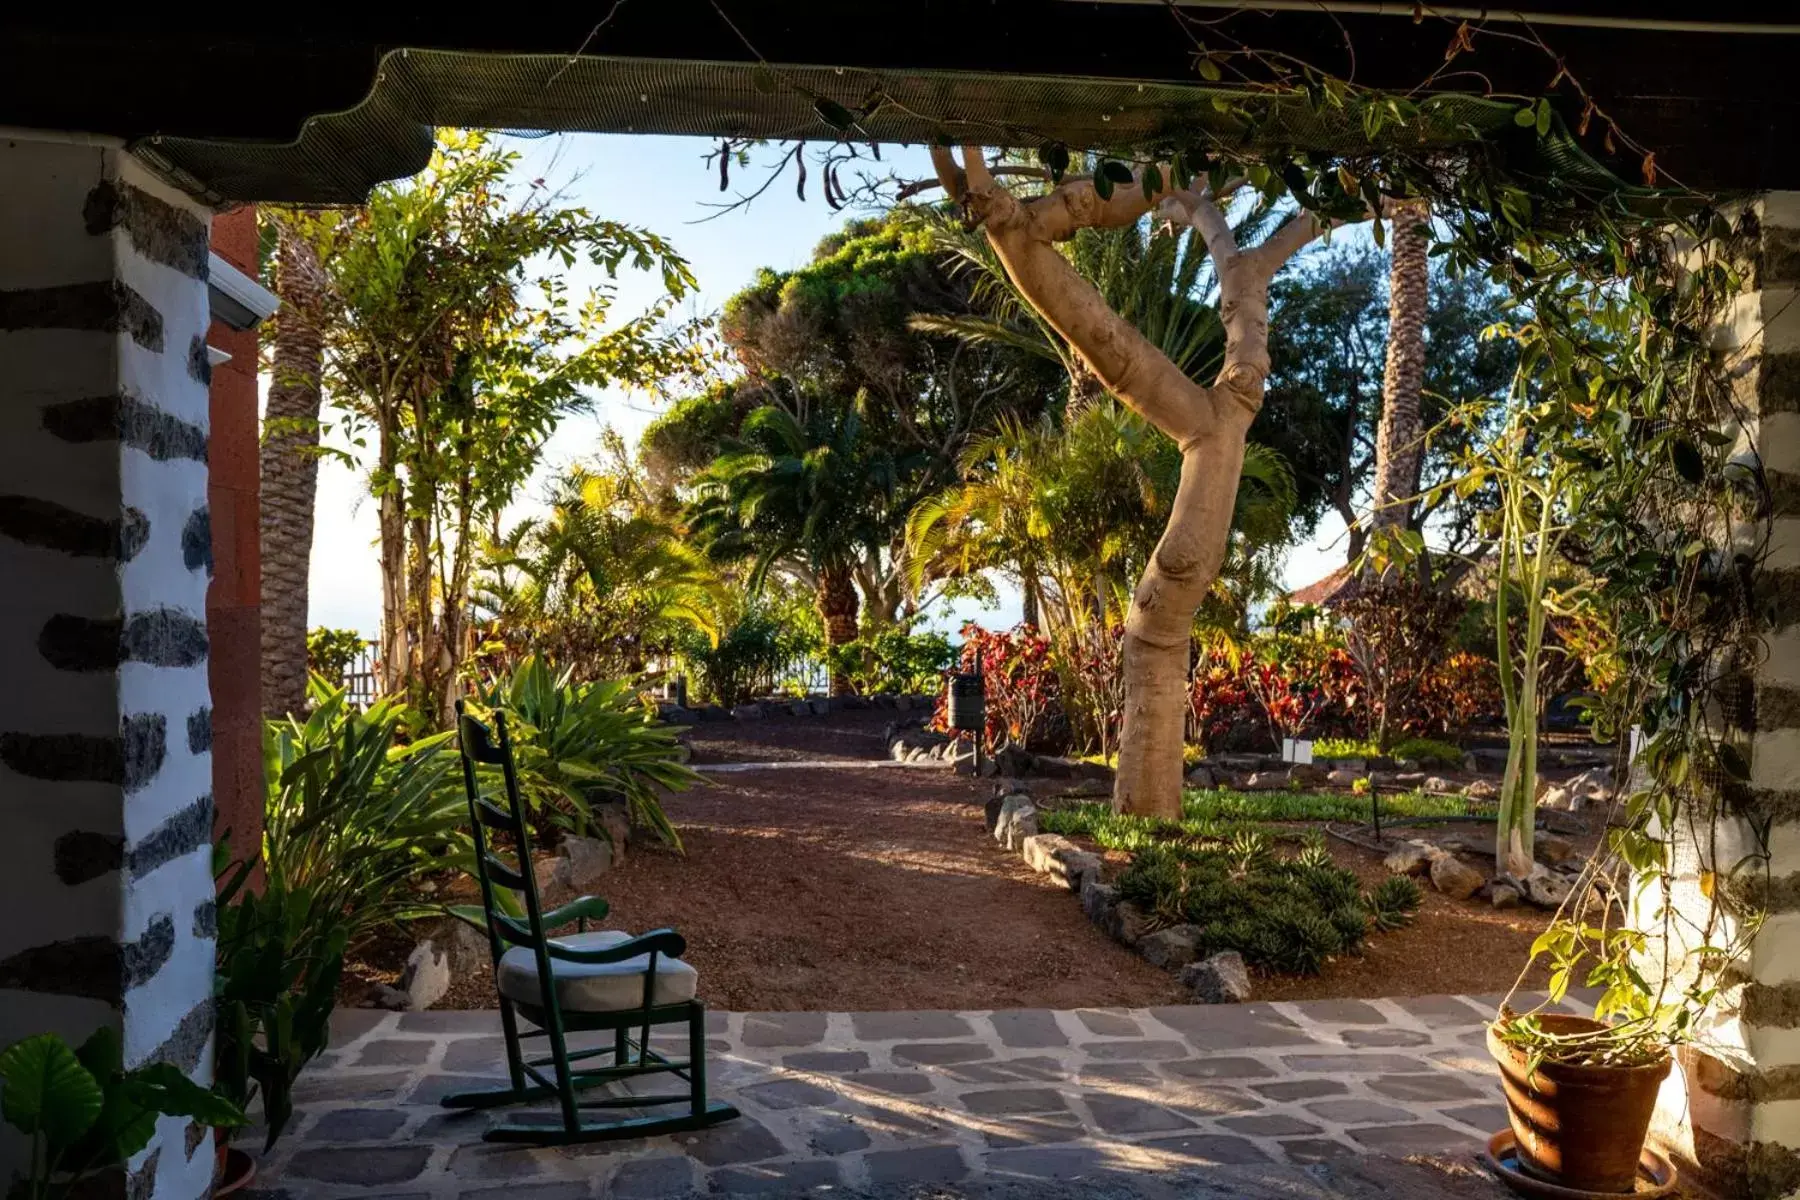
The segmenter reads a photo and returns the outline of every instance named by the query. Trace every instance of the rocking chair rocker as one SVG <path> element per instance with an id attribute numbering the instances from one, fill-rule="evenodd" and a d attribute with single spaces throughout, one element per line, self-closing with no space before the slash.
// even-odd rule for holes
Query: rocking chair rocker
<path id="1" fill-rule="evenodd" d="M 504 714 L 496 714 L 493 729 L 463 712 L 458 702 L 458 727 L 465 788 L 472 818 L 476 868 L 493 962 L 510 1080 L 508 1087 L 451 1094 L 440 1102 L 448 1108 L 479 1109 L 556 1098 L 562 1125 L 502 1124 L 484 1133 L 486 1141 L 561 1144 L 629 1138 L 704 1127 L 738 1116 L 736 1108 L 707 1098 L 704 1005 L 696 999 L 697 972 L 680 958 L 687 946 L 680 934 L 666 928 L 638 936 L 609 931 L 587 931 L 587 921 L 603 919 L 609 908 L 602 898 L 583 896 L 548 912 L 542 911 L 530 854 L 529 836 Z M 688 1083 L 682 1092 L 579 1099 L 578 1094 L 614 1081 L 663 1072 Z M 650 1048 L 652 1027 L 673 1024 L 687 1026 L 688 1058 L 670 1059 Z M 679 1105 L 679 1112 L 598 1123 L 583 1122 L 583 1109 L 661 1109 Z M 505 809 L 481 794 L 476 765 L 499 765 L 504 783 Z M 612 1045 L 570 1052 L 567 1032 L 611 1031 Z M 501 887 L 520 895 L 524 919 L 503 912 L 496 898 Z M 546 1037 L 550 1054 L 527 1060 L 520 1045 L 526 1037 Z M 549 931 L 573 921 L 580 932 L 553 938 Z M 509 837 L 514 853 L 501 857 L 494 835 Z M 575 1063 L 607 1055 L 607 1065 L 577 1069 Z M 521 1032 L 520 1017 L 537 1028 Z"/>

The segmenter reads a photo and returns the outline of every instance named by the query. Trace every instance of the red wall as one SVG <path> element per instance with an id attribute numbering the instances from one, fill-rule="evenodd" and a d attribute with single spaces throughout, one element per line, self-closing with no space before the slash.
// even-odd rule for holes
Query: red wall
<path id="1" fill-rule="evenodd" d="M 213 708 L 213 784 L 219 834 L 229 829 L 235 854 L 260 848 L 263 804 L 260 677 L 259 420 L 256 330 L 238 332 L 215 320 L 207 342 L 233 357 L 213 369 L 210 392 L 209 503 L 215 569 L 206 600 L 210 647 L 209 674 Z M 255 209 L 246 206 L 214 217 L 211 243 L 216 253 L 255 279 L 258 273 Z"/>

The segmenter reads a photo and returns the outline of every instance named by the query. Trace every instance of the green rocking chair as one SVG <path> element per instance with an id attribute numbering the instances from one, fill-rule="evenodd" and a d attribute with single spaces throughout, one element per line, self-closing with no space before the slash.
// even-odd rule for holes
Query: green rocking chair
<path id="1" fill-rule="evenodd" d="M 604 918 L 609 908 L 603 899 L 583 896 L 549 912 L 542 911 L 531 860 L 529 836 L 504 714 L 496 714 L 493 729 L 463 712 L 458 703 L 458 724 L 465 788 L 472 818 L 476 868 L 495 973 L 510 1081 L 507 1087 L 447 1095 L 441 1103 L 448 1108 L 479 1109 L 556 1098 L 562 1124 L 502 1124 L 484 1133 L 487 1141 L 561 1144 L 638 1137 L 708 1126 L 738 1116 L 735 1107 L 707 1099 L 704 1005 L 696 999 L 697 972 L 680 958 L 687 945 L 676 931 L 664 929 L 637 936 L 611 931 L 587 931 L 587 921 Z M 668 1073 L 688 1083 L 684 1092 L 580 1099 L 579 1094 L 617 1080 Z M 688 1058 L 671 1060 L 651 1049 L 651 1028 L 673 1024 L 687 1026 Z M 680 1105 L 678 1112 L 597 1123 L 583 1122 L 583 1109 L 657 1109 Z M 505 808 L 481 794 L 477 765 L 498 765 L 504 782 Z M 611 1031 L 611 1044 L 570 1052 L 568 1033 Z M 496 899 L 502 887 L 521 895 L 524 918 L 505 913 Z M 520 1043 L 527 1037 L 546 1037 L 550 1054 L 528 1060 Z M 576 921 L 578 933 L 553 938 L 548 931 Z M 577 1069 L 575 1063 L 604 1057 L 604 1065 Z M 510 840 L 512 853 L 504 855 L 496 837 Z M 521 1033 L 519 1018 L 536 1027 Z"/>

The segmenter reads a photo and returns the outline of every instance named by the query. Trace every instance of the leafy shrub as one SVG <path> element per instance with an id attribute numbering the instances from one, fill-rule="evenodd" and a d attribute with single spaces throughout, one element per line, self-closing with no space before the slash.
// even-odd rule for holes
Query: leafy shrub
<path id="1" fill-rule="evenodd" d="M 345 675 L 368 644 L 358 631 L 347 629 L 337 629 L 321 626 L 313 629 L 307 634 L 307 656 L 309 672 L 323 676 L 333 684 L 342 683 Z"/>
<path id="2" fill-rule="evenodd" d="M 154 1062 L 126 1071 L 120 1034 L 110 1026 L 101 1026 L 74 1050 L 55 1034 L 42 1034 L 17 1041 L 0 1051 L 0 1083 L 4 1083 L 4 1120 L 28 1139 L 27 1170 L 6 1193 L 22 1200 L 65 1200 L 73 1196 L 107 1194 L 94 1177 L 101 1171 L 119 1169 L 150 1142 L 159 1115 L 187 1116 L 206 1127 L 230 1127 L 245 1123 L 241 1108 L 188 1078 L 172 1063 Z"/>
<path id="3" fill-rule="evenodd" d="M 1201 929 L 1203 954 L 1235 949 L 1251 966 L 1284 973 L 1317 974 L 1333 956 L 1360 951 L 1371 921 L 1354 873 L 1334 865 L 1317 841 L 1292 858 L 1276 857 L 1263 834 L 1241 830 L 1228 844 L 1160 843 L 1138 851 L 1118 882 L 1121 898 L 1140 906 L 1161 924 L 1186 923 Z"/>
<path id="4" fill-rule="evenodd" d="M 1396 875 L 1386 879 L 1371 892 L 1368 898 L 1368 905 L 1375 928 L 1385 931 L 1401 928 L 1410 922 L 1423 901 L 1422 887 L 1410 876 Z"/>
<path id="5" fill-rule="evenodd" d="M 748 608 L 714 637 L 694 628 L 685 632 L 678 643 L 680 662 L 694 678 L 697 693 L 721 705 L 734 706 L 756 695 L 773 693 L 790 664 L 816 650 L 818 642 L 804 626 L 797 626 L 767 607 L 758 604 Z"/>
<path id="6" fill-rule="evenodd" d="M 1124 625 L 1093 622 L 1080 628 L 1064 627 L 1052 632 L 1055 661 L 1062 687 L 1062 702 L 1069 721 L 1072 744 L 1097 749 L 1104 760 L 1115 760 L 1124 707 L 1123 645 Z"/>
<path id="7" fill-rule="evenodd" d="M 383 698 L 361 713 L 348 703 L 346 690 L 315 676 L 309 685 L 310 715 L 264 723 L 265 812 L 262 854 L 267 884 L 343 919 L 350 939 L 417 910 L 411 885 L 421 874 L 443 868 L 445 858 L 468 852 L 467 811 L 447 733 L 400 745 L 405 729 L 417 723 L 415 715 L 403 702 Z"/>
<path id="8" fill-rule="evenodd" d="M 846 675 L 858 695 L 886 693 L 937 693 L 941 688 L 943 675 L 956 659 L 956 654 L 947 637 L 939 633 L 912 633 L 903 628 L 893 626 L 828 650 L 827 660 L 832 673 Z"/>
<path id="9" fill-rule="evenodd" d="M 1429 700 L 1431 681 L 1451 655 L 1459 622 L 1468 605 L 1462 598 L 1409 576 L 1360 586 L 1352 594 L 1334 603 L 1339 615 L 1346 622 L 1346 648 L 1367 688 L 1369 720 L 1365 731 L 1379 745 L 1389 745 L 1395 736 L 1429 717 L 1423 706 Z"/>
<path id="10" fill-rule="evenodd" d="M 507 712 L 521 788 L 527 803 L 553 827 L 586 836 L 605 836 L 596 819 L 595 807 L 609 801 L 626 803 L 632 823 L 649 829 L 668 845 L 680 849 L 680 838 L 661 807 L 657 789 L 684 790 L 699 777 L 679 761 L 680 749 L 673 732 L 655 721 L 655 712 L 622 680 L 574 684 L 566 672 L 559 676 L 538 656 L 527 656 L 505 680 L 495 681 L 481 696 L 484 706 Z"/>
<path id="11" fill-rule="evenodd" d="M 1241 652 L 1210 651 L 1197 655 L 1189 680 L 1189 736 L 1210 749 L 1271 751 L 1283 737 L 1340 734 L 1358 728 L 1365 720 L 1366 701 L 1361 677 L 1348 653 L 1319 635 L 1257 634 Z"/>
<path id="12" fill-rule="evenodd" d="M 969 622 L 962 630 L 963 642 L 956 670 L 966 674 L 980 669 L 984 676 L 987 741 L 996 746 L 1010 741 L 1031 750 L 1052 753 L 1068 748 L 1068 720 L 1063 707 L 1061 681 L 1054 667 L 1051 643 L 1031 627 L 1021 626 L 1009 632 L 991 632 Z M 932 724 L 936 730 L 949 730 L 947 696 L 940 694 Z"/>

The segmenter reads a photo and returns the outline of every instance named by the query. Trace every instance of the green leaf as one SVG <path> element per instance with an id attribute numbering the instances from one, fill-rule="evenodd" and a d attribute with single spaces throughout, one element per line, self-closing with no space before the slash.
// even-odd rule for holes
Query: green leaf
<path id="1" fill-rule="evenodd" d="M 1689 483 L 1698 484 L 1703 481 L 1705 474 L 1705 463 L 1700 451 L 1691 440 L 1683 438 L 1675 441 L 1671 447 L 1671 457 L 1673 465 L 1680 476 Z"/>
<path id="2" fill-rule="evenodd" d="M 1131 168 L 1125 163 L 1114 160 L 1103 160 L 1098 171 L 1116 184 L 1130 184 L 1134 178 Z"/>
<path id="3" fill-rule="evenodd" d="M 828 98 L 821 97 L 816 99 L 813 106 L 816 113 L 825 123 L 840 131 L 846 131 L 854 127 L 857 121 L 855 114 L 842 105 Z"/>
<path id="4" fill-rule="evenodd" d="M 1514 115 L 1514 123 L 1521 127 L 1530 127 L 1536 124 L 1537 118 L 1536 105 L 1528 105 L 1517 110 Z"/>
<path id="5" fill-rule="evenodd" d="M 1113 180 L 1105 170 L 1101 169 L 1094 174 L 1093 184 L 1096 195 L 1103 201 L 1110 200 L 1114 189 Z"/>
<path id="6" fill-rule="evenodd" d="M 1540 137 L 1547 135 L 1551 126 L 1553 110 L 1549 99 L 1545 97 L 1540 99 L 1535 119 L 1536 130 Z"/>
<path id="7" fill-rule="evenodd" d="M 1735 779 L 1746 782 L 1750 777 L 1750 765 L 1738 747 L 1730 743 L 1721 743 L 1717 748 L 1717 756 L 1722 768 Z"/>
<path id="8" fill-rule="evenodd" d="M 1155 163 L 1150 163 L 1143 168 L 1142 182 L 1145 198 L 1152 198 L 1158 193 L 1164 190 L 1164 185 L 1161 171 Z"/>
<path id="9" fill-rule="evenodd" d="M 26 1135 L 41 1134 L 51 1147 L 59 1149 L 79 1140 L 99 1116 L 104 1099 L 100 1083 L 81 1063 L 74 1052 L 57 1035 L 45 1034 L 18 1041 L 0 1053 L 0 1081 L 6 1084 L 0 1098 L 0 1109 L 8 1123 Z"/>
<path id="10" fill-rule="evenodd" d="M 1210 55 L 1199 60 L 1198 71 L 1204 80 L 1216 82 L 1222 79 L 1222 70 Z"/>

